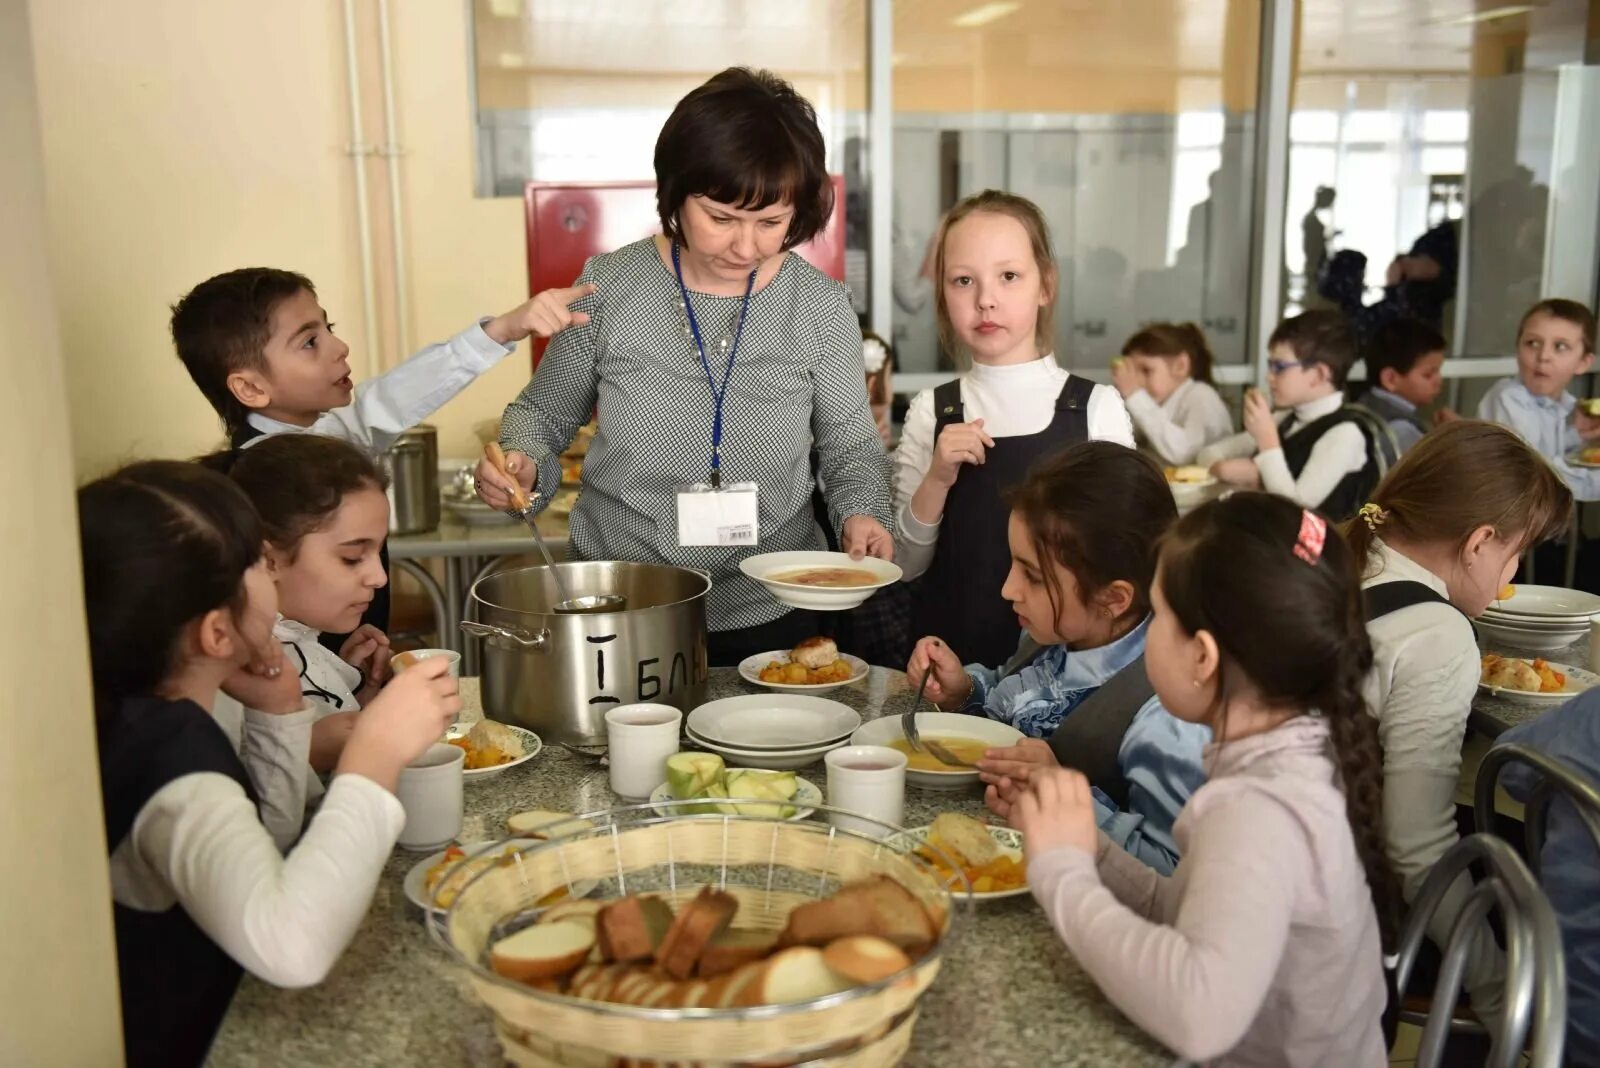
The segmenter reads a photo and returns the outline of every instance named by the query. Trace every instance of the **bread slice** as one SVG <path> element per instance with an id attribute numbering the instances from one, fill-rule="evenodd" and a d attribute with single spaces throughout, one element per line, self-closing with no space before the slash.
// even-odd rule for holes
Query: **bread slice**
<path id="1" fill-rule="evenodd" d="M 934 821 L 931 828 L 931 837 L 937 838 L 937 844 L 953 854 L 956 861 L 964 866 L 982 867 L 997 859 L 1001 851 L 999 845 L 980 821 L 961 813 L 947 812 L 939 815 Z"/>
<path id="2" fill-rule="evenodd" d="M 598 914 L 604 906 L 603 902 L 585 898 L 562 901 L 549 907 L 540 916 L 537 922 L 546 923 L 564 920 L 585 920 L 593 927 L 596 923 Z"/>
<path id="3" fill-rule="evenodd" d="M 595 931 L 582 923 L 559 922 L 551 924 L 534 924 L 494 943 L 490 952 L 491 969 L 504 976 L 524 982 L 554 978 L 565 975 L 577 969 L 588 955 L 595 942 Z"/>
<path id="4" fill-rule="evenodd" d="M 844 887 L 830 898 L 798 906 L 791 911 L 788 922 L 779 940 L 779 946 L 807 945 L 821 947 L 839 938 L 855 935 L 873 935 L 887 939 L 912 956 L 918 956 L 932 944 L 937 933 L 932 919 L 919 901 L 899 883 L 887 876 L 880 875 Z"/>
<path id="5" fill-rule="evenodd" d="M 529 810 L 513 814 L 507 820 L 507 827 L 511 836 L 544 840 L 554 837 L 559 837 L 593 829 L 592 821 L 576 818 L 572 814 L 547 810 Z"/>
<path id="6" fill-rule="evenodd" d="M 834 940 L 823 951 L 824 961 L 835 973 L 858 984 L 868 984 L 877 982 L 910 967 L 911 961 L 895 944 L 875 936 L 851 936 Z"/>
<path id="7" fill-rule="evenodd" d="M 738 908 L 738 902 L 732 895 L 707 886 L 702 888 L 697 897 L 679 911 L 656 953 L 657 962 L 666 973 L 676 979 L 684 980 L 693 974 L 701 956 L 709 942 L 727 928 Z"/>
<path id="8" fill-rule="evenodd" d="M 663 900 L 652 895 L 630 895 L 601 908 L 595 916 L 599 948 L 607 960 L 618 962 L 646 961 L 655 956 L 665 936 L 675 923 L 672 910 Z"/>
<path id="9" fill-rule="evenodd" d="M 763 959 L 775 948 L 777 937 L 776 933 L 768 931 L 756 931 L 730 928 L 712 938 L 700 956 L 697 969 L 697 976 L 703 979 L 714 978 L 734 971 L 745 964 Z"/>
<path id="10" fill-rule="evenodd" d="M 758 977 L 743 990 L 739 1000 L 741 1005 L 784 1004 L 805 1001 L 850 989 L 854 984 L 828 967 L 821 950 L 810 946 L 796 946 L 779 952 L 763 963 Z"/>
<path id="11" fill-rule="evenodd" d="M 740 1000 L 745 990 L 753 983 L 758 980 L 766 964 L 764 960 L 746 965 L 717 981 L 725 983 L 717 992 L 716 1001 L 706 1000 L 705 1008 L 731 1008 L 740 1004 Z"/>

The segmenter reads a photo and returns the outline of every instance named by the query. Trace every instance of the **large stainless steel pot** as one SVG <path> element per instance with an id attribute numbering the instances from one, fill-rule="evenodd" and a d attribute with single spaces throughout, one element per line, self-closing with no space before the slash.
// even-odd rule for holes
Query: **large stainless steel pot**
<path id="1" fill-rule="evenodd" d="M 569 562 L 556 564 L 574 597 L 618 593 L 627 599 L 622 611 L 576 614 L 553 611 L 561 596 L 549 566 L 534 566 L 492 574 L 473 585 L 470 598 L 478 621 L 463 622 L 464 631 L 486 638 L 482 683 L 485 715 L 530 728 L 548 740 L 584 745 L 606 742 L 605 712 L 621 703 L 664 702 L 688 711 L 704 701 L 707 672 L 705 597 L 712 584 L 707 573 L 664 565 L 623 562 Z"/>

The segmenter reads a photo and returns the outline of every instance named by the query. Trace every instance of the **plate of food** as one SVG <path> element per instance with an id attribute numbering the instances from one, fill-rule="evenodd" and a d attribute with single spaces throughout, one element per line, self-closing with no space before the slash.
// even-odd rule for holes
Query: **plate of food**
<path id="1" fill-rule="evenodd" d="M 753 685 L 783 692 L 808 693 L 826 692 L 864 679 L 868 673 L 869 666 L 863 659 L 838 652 L 836 644 L 832 639 L 818 636 L 806 639 L 790 650 L 777 650 L 748 657 L 740 662 L 738 669 L 742 678 Z"/>
<path id="2" fill-rule="evenodd" d="M 1532 703 L 1559 703 L 1600 684 L 1600 677 L 1582 669 L 1538 658 L 1528 659 L 1487 654 L 1482 657 L 1479 688 L 1490 695 Z"/>
<path id="3" fill-rule="evenodd" d="M 783 819 L 802 819 L 812 814 L 816 805 L 822 803 L 822 792 L 816 785 L 792 772 L 746 768 L 726 768 L 722 757 L 712 753 L 684 751 L 667 759 L 668 780 L 653 790 L 649 799 L 659 815 L 670 816 L 713 813 Z"/>
<path id="4" fill-rule="evenodd" d="M 479 873 L 491 867 L 516 864 L 515 854 L 531 846 L 527 841 L 479 842 L 454 845 L 421 859 L 407 871 L 402 888 L 408 900 L 419 909 L 439 913 L 448 909 L 461 889 Z M 559 888 L 539 900 L 537 907 L 547 907 L 572 898 L 582 898 L 599 884 L 592 881 L 578 881 L 570 888 Z"/>
<path id="5" fill-rule="evenodd" d="M 1587 445 L 1566 456 L 1566 461 L 1571 465 L 1584 468 L 1600 468 L 1600 445 Z"/>
<path id="6" fill-rule="evenodd" d="M 469 725 L 461 724 L 451 729 L 445 740 L 467 752 L 462 777 L 469 783 L 492 777 L 528 761 L 542 749 L 542 742 L 538 735 L 524 728 L 485 719 Z"/>
<path id="7" fill-rule="evenodd" d="M 1020 831 L 989 824 L 959 813 L 941 813 L 931 825 L 908 829 L 901 835 L 892 836 L 886 841 L 893 847 L 912 852 L 932 865 L 950 884 L 953 891 L 959 891 L 959 883 L 949 862 L 955 862 L 970 884 L 974 901 L 981 902 L 1016 897 L 1029 893 Z"/>
<path id="8" fill-rule="evenodd" d="M 900 580 L 903 573 L 896 564 L 869 556 L 857 561 L 843 552 L 791 551 L 753 555 L 740 561 L 740 571 L 761 583 L 778 601 L 795 607 L 829 611 L 846 610 L 858 606 L 878 589 Z"/>

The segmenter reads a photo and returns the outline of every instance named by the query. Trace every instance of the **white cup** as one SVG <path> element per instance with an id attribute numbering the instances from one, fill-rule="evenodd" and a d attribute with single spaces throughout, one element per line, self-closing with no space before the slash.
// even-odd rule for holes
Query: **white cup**
<path id="1" fill-rule="evenodd" d="M 610 786 L 617 795 L 630 800 L 645 800 L 666 778 L 666 759 L 680 750 L 680 729 L 683 716 L 679 709 L 663 704 L 642 703 L 617 706 L 606 713 Z"/>
<path id="2" fill-rule="evenodd" d="M 463 822 L 463 772 L 465 753 L 460 746 L 436 743 L 400 772 L 395 792 L 405 811 L 405 822 L 397 842 L 404 849 L 425 852 L 443 848 L 461 833 Z"/>
<path id="3" fill-rule="evenodd" d="M 450 666 L 448 672 L 449 676 L 460 678 L 461 654 L 452 650 L 435 648 L 406 651 L 398 654 L 390 658 L 390 666 L 392 673 L 397 674 L 421 660 L 439 657 L 448 658 Z"/>
<path id="4" fill-rule="evenodd" d="M 827 802 L 830 807 L 846 810 L 870 817 L 878 824 L 835 813 L 829 813 L 829 821 L 837 828 L 880 838 L 892 832 L 889 827 L 900 827 L 904 813 L 905 777 L 908 761 L 906 753 L 888 747 L 863 745 L 843 747 L 829 751 L 825 756 L 827 775 Z"/>

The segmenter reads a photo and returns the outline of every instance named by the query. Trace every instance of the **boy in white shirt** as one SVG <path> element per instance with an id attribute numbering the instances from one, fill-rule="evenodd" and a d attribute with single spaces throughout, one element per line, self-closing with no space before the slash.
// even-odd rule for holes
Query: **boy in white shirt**
<path id="1" fill-rule="evenodd" d="M 1209 467 L 1219 480 L 1238 488 L 1261 489 L 1283 496 L 1338 521 L 1352 517 L 1379 480 L 1377 454 L 1357 413 L 1345 409 L 1343 387 L 1357 356 L 1357 337 L 1347 319 L 1339 312 L 1319 309 L 1282 321 L 1269 339 L 1268 383 L 1272 404 L 1257 390 L 1247 390 L 1243 407 L 1244 431 L 1201 450 L 1196 462 Z M 1272 406 L 1290 411 L 1275 413 Z"/>

